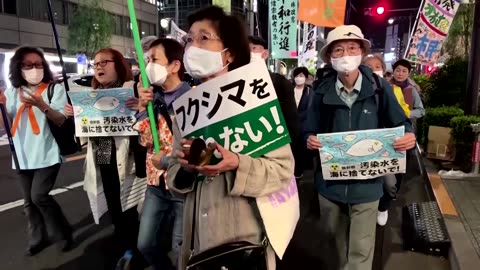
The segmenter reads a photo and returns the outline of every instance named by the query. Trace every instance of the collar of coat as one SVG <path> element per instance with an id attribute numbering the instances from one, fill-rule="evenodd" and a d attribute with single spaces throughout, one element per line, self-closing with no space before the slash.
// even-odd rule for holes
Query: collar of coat
<path id="1" fill-rule="evenodd" d="M 329 105 L 345 105 L 338 95 L 335 85 L 337 78 L 338 73 L 336 71 L 332 70 L 323 80 L 317 88 L 316 92 L 323 95 L 323 103 Z M 360 101 L 375 95 L 375 90 L 373 86 L 374 81 L 371 69 L 363 65 L 358 68 L 363 77 L 362 78 L 361 90 L 358 95 L 357 101 Z"/>

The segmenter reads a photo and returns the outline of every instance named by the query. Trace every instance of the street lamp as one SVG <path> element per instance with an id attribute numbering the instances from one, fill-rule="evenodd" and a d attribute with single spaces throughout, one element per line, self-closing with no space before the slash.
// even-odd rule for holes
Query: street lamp
<path id="1" fill-rule="evenodd" d="M 393 19 L 395 18 L 390 18 L 389 20 L 388 18 L 388 23 L 391 24 L 393 24 L 395 20 Z"/>
<path id="2" fill-rule="evenodd" d="M 160 24 L 162 28 L 166 30 L 167 29 L 169 25 L 170 19 L 163 18 L 165 19 L 161 19 Z"/>

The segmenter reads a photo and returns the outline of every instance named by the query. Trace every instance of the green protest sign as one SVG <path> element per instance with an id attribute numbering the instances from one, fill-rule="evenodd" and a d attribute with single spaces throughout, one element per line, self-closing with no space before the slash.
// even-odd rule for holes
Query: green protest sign
<path id="1" fill-rule="evenodd" d="M 202 138 L 208 143 L 214 141 L 233 152 L 258 157 L 289 143 L 290 138 L 271 78 L 265 63 L 259 62 L 250 64 L 232 71 L 225 75 L 204 83 L 184 94 L 173 103 L 176 118 L 182 137 L 191 138 Z"/>

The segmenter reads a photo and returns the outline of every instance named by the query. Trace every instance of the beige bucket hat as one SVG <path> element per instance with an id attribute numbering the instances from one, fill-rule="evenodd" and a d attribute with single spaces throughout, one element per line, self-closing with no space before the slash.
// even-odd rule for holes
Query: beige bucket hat
<path id="1" fill-rule="evenodd" d="M 371 44 L 369 40 L 365 39 L 363 34 L 360 28 L 354 25 L 343 25 L 337 27 L 327 34 L 327 40 L 326 38 L 327 43 L 320 51 L 320 58 L 325 62 L 329 62 L 326 55 L 329 47 L 333 42 L 341 40 L 358 40 L 362 42 L 367 54 L 371 48 Z"/>

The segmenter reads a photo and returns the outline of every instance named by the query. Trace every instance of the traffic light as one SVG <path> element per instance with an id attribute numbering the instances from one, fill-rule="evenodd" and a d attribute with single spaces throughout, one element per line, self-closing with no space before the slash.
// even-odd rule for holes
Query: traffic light
<path id="1" fill-rule="evenodd" d="M 375 8 L 376 13 L 377 15 L 381 15 L 385 12 L 385 8 L 383 6 L 379 6 Z"/>
<path id="2" fill-rule="evenodd" d="M 383 15 L 386 11 L 386 10 L 385 6 L 378 6 L 374 7 L 366 8 L 364 10 L 364 15 L 367 16 L 379 16 Z"/>
<path id="3" fill-rule="evenodd" d="M 432 66 L 428 66 L 426 71 L 428 72 L 425 72 L 429 75 L 430 75 L 434 72 L 436 68 Z"/>

